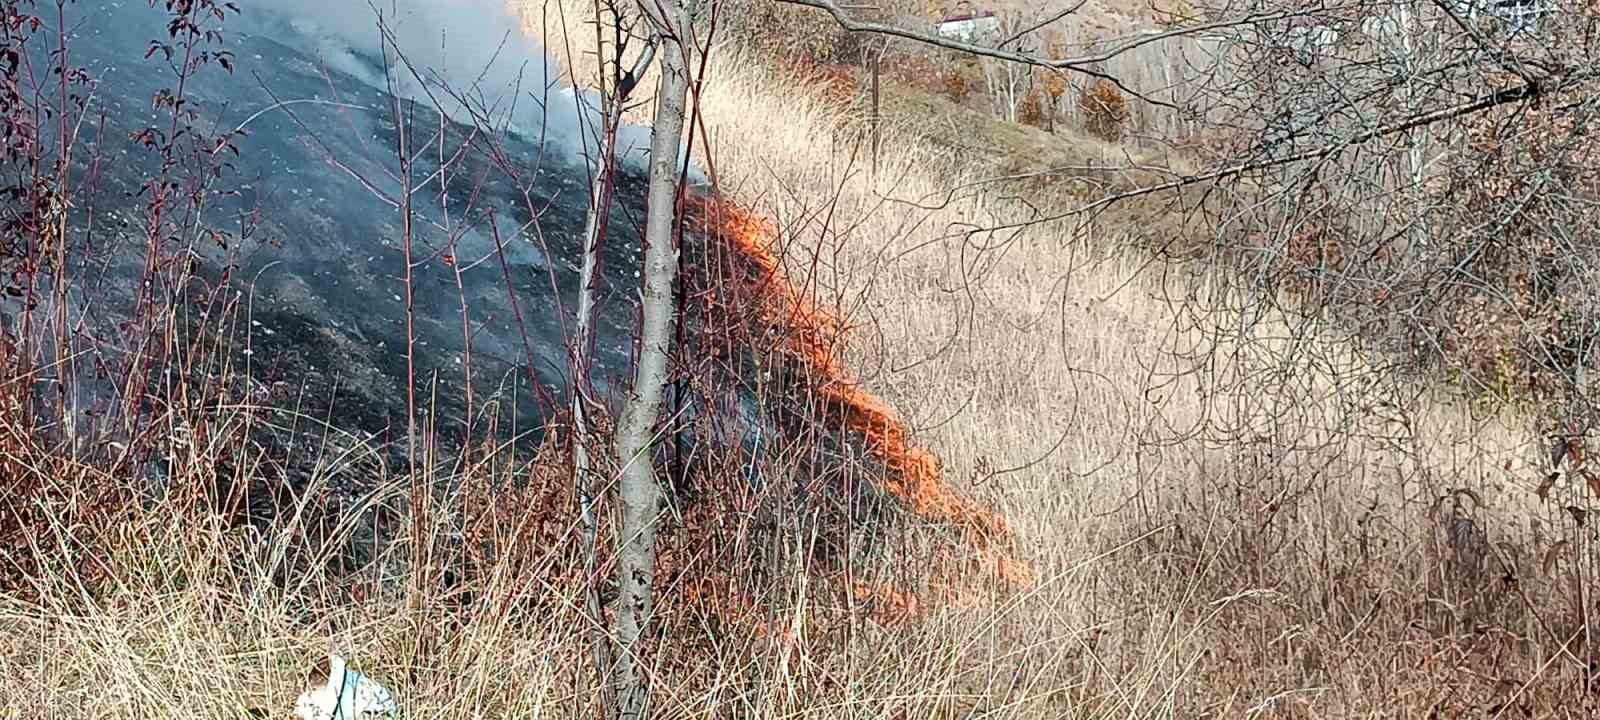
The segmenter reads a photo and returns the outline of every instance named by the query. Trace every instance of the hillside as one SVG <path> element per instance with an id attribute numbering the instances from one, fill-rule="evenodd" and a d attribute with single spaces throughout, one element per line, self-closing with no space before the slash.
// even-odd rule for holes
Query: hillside
<path id="1" fill-rule="evenodd" d="M 1588 697 L 1586 576 L 1593 544 L 1581 440 L 1555 476 L 1533 402 L 1494 402 L 1396 362 L 1354 311 L 1306 309 L 1315 293 L 1240 283 L 1219 239 L 1257 235 L 1279 215 L 1216 223 L 1209 188 L 1137 197 L 1088 215 L 1070 209 L 1205 165 L 1192 151 L 1010 123 L 924 87 L 887 80 L 875 169 L 859 71 L 769 56 L 735 35 L 714 46 L 698 92 L 694 189 L 685 226 L 685 376 L 696 418 L 735 420 L 696 426 L 687 462 L 679 435 L 659 444 L 668 483 L 661 619 L 650 657 L 657 717 L 969 718 L 1564 717 Z M 592 717 L 604 694 L 592 674 L 612 554 L 582 555 L 585 542 L 614 543 L 610 503 L 590 507 L 575 489 L 564 420 L 539 406 L 540 391 L 567 402 L 565 310 L 576 291 L 586 186 L 574 94 L 595 78 L 593 4 L 513 2 L 522 24 L 505 82 L 543 78 L 528 107 L 476 116 L 382 73 L 382 52 L 360 52 L 358 14 L 296 0 L 282 25 L 239 24 L 234 72 L 190 84 L 197 127 L 226 127 L 290 100 L 299 114 L 261 115 L 228 167 L 258 200 L 259 231 L 182 234 L 213 242 L 152 271 L 139 253 L 153 217 L 139 185 L 175 164 L 77 161 L 106 187 L 30 237 L 76 237 L 96 249 L 101 225 L 116 222 L 132 249 L 73 266 L 84 275 L 61 291 L 108 287 L 133 299 L 193 266 L 193 293 L 111 314 L 98 294 L 65 306 L 100 324 L 83 356 L 158 346 L 182 361 L 151 378 L 144 436 L 100 417 L 114 441 L 84 450 L 49 413 L 71 404 L 43 372 L 79 357 L 43 331 L 36 365 L 15 364 L 23 310 L 4 306 L 0 439 L 0 675 L 0 717 L 281 717 L 330 646 L 394 691 L 405 717 Z M 168 82 L 130 69 L 162 13 L 134 2 L 80 32 L 82 60 L 138 78 L 97 89 L 93 107 L 114 109 L 85 157 L 136 155 L 144 101 Z M 626 382 L 643 176 L 630 159 L 613 196 L 616 241 L 605 261 L 598 387 Z M 455 72 L 501 51 L 504 29 L 452 5 L 415 4 L 410 49 L 430 48 L 441 28 L 476 33 Z M 147 390 L 105 362 L 79 364 L 95 410 Z M 419 189 L 417 214 L 395 212 L 412 175 L 461 182 L 456 194 Z M 653 108 L 647 100 L 628 109 L 630 141 L 642 139 Z M 193 218 L 238 222 L 240 207 L 206 201 Z M 274 392 L 253 393 L 256 367 L 271 367 Z M 1136 9 L 1092 6 L 1110 27 Z M 399 164 L 408 136 L 433 153 Z M 471 218 L 504 221 L 509 244 Z M 416 261 L 392 241 L 416 238 Z"/>
<path id="2" fill-rule="evenodd" d="M 1098 215 L 1029 225 L 1031 219 L 1143 180 L 1109 171 L 995 184 L 996 175 L 1104 163 L 1182 167 L 1191 159 L 1093 140 L 1068 128 L 1052 134 L 974 113 L 925 90 L 891 83 L 882 88 L 885 121 L 878 177 L 869 174 L 859 74 L 785 69 L 741 53 L 737 38 L 713 52 L 699 106 L 725 191 L 787 227 L 789 270 L 852 320 L 852 360 L 868 383 L 906 411 L 953 482 L 968 482 L 1004 511 L 1043 582 L 1014 603 L 942 615 L 933 633 L 956 633 L 985 649 L 946 659 L 946 676 L 902 678 L 929 715 L 996 709 L 1016 717 L 1229 717 L 1267 711 L 1293 717 L 1422 717 L 1513 704 L 1551 711 L 1574 678 L 1529 680 L 1514 690 L 1488 678 L 1530 670 L 1556 649 L 1528 624 L 1558 622 L 1563 639 L 1582 626 L 1545 602 L 1563 603 L 1558 577 L 1534 569 L 1553 543 L 1577 530 L 1538 480 L 1549 475 L 1529 418 L 1512 409 L 1489 411 L 1430 382 L 1390 371 L 1341 328 L 1290 312 L 1252 321 L 1247 335 L 1227 330 L 1239 311 L 1207 268 L 1179 267 L 1151 253 L 1200 222 L 1172 196 L 1139 199 Z M 1464 528 L 1503 544 L 1468 580 L 1464 549 L 1449 538 Z M 1556 494 L 1587 507 L 1584 488 L 1562 478 Z M 1508 598 L 1494 588 L 1509 573 L 1526 593 Z M 1476 623 L 1479 640 L 1456 640 L 1461 622 Z M 1011 677 L 1002 689 L 979 678 Z M 568 23 L 587 16 L 568 5 Z"/>

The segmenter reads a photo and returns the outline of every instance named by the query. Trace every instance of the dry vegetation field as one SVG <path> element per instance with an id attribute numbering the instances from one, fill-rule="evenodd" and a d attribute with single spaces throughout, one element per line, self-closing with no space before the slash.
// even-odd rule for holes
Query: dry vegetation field
<path id="1" fill-rule="evenodd" d="M 823 80 L 774 68 L 728 45 L 712 55 L 699 103 L 721 190 L 778 229 L 775 243 L 791 281 L 852 324 L 847 364 L 860 381 L 903 413 L 918 442 L 940 457 L 945 483 L 998 509 L 1015 532 L 1015 553 L 1034 570 L 1031 585 L 946 604 L 927 601 L 908 623 L 852 622 L 844 635 L 809 627 L 804 576 L 779 578 L 789 595 L 770 638 L 703 627 L 683 640 L 704 653 L 657 669 L 660 717 L 968 718 L 1560 717 L 1584 712 L 1582 650 L 1553 639 L 1585 638 L 1581 556 L 1588 542 L 1558 487 L 1546 502 L 1535 492 L 1549 456 L 1517 414 L 1478 412 L 1470 403 L 1384 375 L 1342 340 L 1290 316 L 1258 319 L 1241 336 L 1218 336 L 1194 308 L 1210 297 L 1204 273 L 1153 262 L 1126 239 L 1152 228 L 1182 229 L 1155 205 L 1094 222 L 1056 221 L 999 233 L 969 229 L 1025 221 L 1053 201 L 980 183 L 994 168 L 959 161 L 909 114 L 892 127 L 875 177 L 867 171 L 863 120 L 833 98 Z M 277 591 L 267 581 L 284 562 L 280 543 L 152 512 L 135 514 L 103 553 L 85 557 L 69 540 L 93 489 L 113 480 L 67 459 L 26 453 L 27 439 L 5 435 L 8 460 L 59 487 L 37 511 L 56 520 L 55 533 L 31 541 L 58 559 L 28 596 L 0 598 L 0 718 L 228 718 L 289 708 L 304 661 L 333 639 L 399 695 L 407 718 L 576 717 L 574 664 L 583 662 L 589 639 L 578 594 L 537 574 L 494 578 L 493 592 L 544 599 L 539 613 L 461 613 L 358 592 L 310 574 Z M 571 2 L 542 21 L 528 24 L 583 79 L 586 5 Z M 198 445 L 179 471 L 204 476 L 215 457 Z M 114 580 L 93 593 L 71 580 L 88 567 Z"/>
<path id="2" fill-rule="evenodd" d="M 1365 365 L 1341 339 L 1288 318 L 1260 321 L 1244 340 L 1213 337 L 1190 319 L 1185 297 L 1206 298 L 1205 281 L 1151 260 L 1122 241 L 1153 229 L 1181 232 L 1183 223 L 1148 205 L 1083 226 L 1063 221 L 1007 233 L 968 233 L 969 229 L 1025 220 L 1052 202 L 1047 192 L 1025 198 L 983 183 L 1008 162 L 950 161 L 965 116 L 941 112 L 893 114 L 876 180 L 863 168 L 864 119 L 830 103 L 829 83 L 772 70 L 729 44 L 710 63 L 701 108 L 724 189 L 782 226 L 791 277 L 846 313 L 857 327 L 852 354 L 863 379 L 906 412 L 945 465 L 946 478 L 1004 509 L 1041 581 L 1022 597 L 929 620 L 987 645 L 980 656 L 954 660 L 943 682 L 911 692 L 925 703 L 1005 716 L 1184 717 L 1383 717 L 1480 712 L 1573 710 L 1570 659 L 1539 637 L 1579 635 L 1569 577 L 1538 567 L 1561 538 L 1583 536 L 1555 502 L 1538 500 L 1549 455 L 1514 411 L 1489 412 Z M 1452 535 L 1471 523 L 1497 549 L 1464 580 Z M 1009 676 L 1010 687 L 972 690 L 963 677 Z M 1029 129 L 1018 129 L 1018 145 L 1034 156 L 1050 153 Z M 1108 152 L 1100 141 L 1066 134 L 1064 142 L 1087 154 Z M 969 126 L 971 144 L 1006 142 Z"/>

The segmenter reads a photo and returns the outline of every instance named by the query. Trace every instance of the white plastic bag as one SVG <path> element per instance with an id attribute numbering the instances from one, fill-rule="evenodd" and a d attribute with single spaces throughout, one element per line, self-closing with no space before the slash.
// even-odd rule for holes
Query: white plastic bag
<path id="1" fill-rule="evenodd" d="M 302 720 L 364 720 L 368 718 L 395 718 L 396 705 L 387 689 L 375 681 L 347 667 L 343 658 L 336 654 L 328 655 L 326 684 L 307 688 L 296 701 L 294 715 Z"/>

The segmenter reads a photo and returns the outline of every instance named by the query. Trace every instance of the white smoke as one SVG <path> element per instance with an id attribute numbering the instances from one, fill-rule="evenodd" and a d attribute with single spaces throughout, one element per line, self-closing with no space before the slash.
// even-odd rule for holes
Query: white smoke
<path id="1" fill-rule="evenodd" d="M 315 44 L 305 49 L 320 57 L 330 67 L 382 88 L 392 81 L 401 96 L 427 103 L 437 102 L 457 122 L 471 122 L 471 113 L 488 116 L 489 123 L 587 155 L 592 151 L 599 122 L 597 98 L 589 91 L 577 93 L 556 83 L 561 74 L 557 60 L 525 33 L 506 0 L 261 0 L 241 6 L 246 27 L 284 41 L 294 38 Z M 647 157 L 650 129 L 627 124 L 618 131 L 618 153 L 627 161 L 638 163 Z M 396 62 L 395 47 L 425 84 Z M 387 45 L 379 28 L 380 14 L 394 44 Z M 383 65 L 386 57 L 391 66 L 391 80 L 385 80 Z M 272 24 L 292 31 L 281 35 L 268 29 Z"/>

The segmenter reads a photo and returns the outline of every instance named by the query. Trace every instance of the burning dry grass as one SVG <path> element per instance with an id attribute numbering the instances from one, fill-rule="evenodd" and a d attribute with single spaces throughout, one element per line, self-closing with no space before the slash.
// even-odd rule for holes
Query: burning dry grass
<path id="1" fill-rule="evenodd" d="M 1028 205 L 973 189 L 931 149 L 891 138 L 876 177 L 866 177 L 853 128 L 813 88 L 729 53 L 710 69 L 702 109 L 723 188 L 760 234 L 794 295 L 784 302 L 822 333 L 791 340 L 840 384 L 833 390 L 887 456 L 903 458 L 908 503 L 931 517 L 1013 535 L 1008 547 L 1035 574 L 1031 586 L 1012 594 L 980 581 L 960 601 L 922 608 L 915 623 L 854 623 L 851 601 L 911 609 L 917 598 L 863 579 L 846 598 L 816 592 L 815 579 L 784 564 L 736 618 L 669 603 L 663 621 L 681 649 L 658 660 L 659 717 L 1433 717 L 1575 714 L 1585 676 L 1581 652 L 1554 640 L 1582 634 L 1585 611 L 1566 594 L 1595 541 L 1561 506 L 1583 504 L 1582 487 L 1540 504 L 1533 492 L 1545 472 L 1514 418 L 1476 418 L 1458 403 L 1410 393 L 1317 332 L 1283 317 L 1252 322 L 1242 337 L 1217 336 L 1170 297 L 1204 299 L 1206 289 L 1108 245 L 1138 228 L 1044 225 L 1011 235 L 973 231 L 987 223 L 1029 217 Z M 248 707 L 287 708 L 301 665 L 334 637 L 361 670 L 390 684 L 411 717 L 582 716 L 576 669 L 586 667 L 590 635 L 580 589 L 549 581 L 558 571 L 420 600 L 394 591 L 353 593 L 308 570 L 284 587 L 278 569 L 294 551 L 290 532 L 260 538 L 183 514 L 154 513 L 107 540 L 92 560 L 115 568 L 117 580 L 97 596 L 80 592 L 72 566 L 55 568 L 34 599 L 0 596 L 0 676 L 0 717 L 240 717 Z M 89 538 L 95 528 L 69 504 L 35 508 L 42 538 Z M 523 568 L 573 544 L 566 527 L 535 532 Z M 13 462 L 4 480 L 73 477 L 69 468 Z M 1448 488 L 1469 487 L 1484 505 L 1456 510 L 1435 500 Z M 497 487 L 530 477 L 526 464 L 508 464 L 483 481 Z M 723 590 L 680 587 L 668 591 L 733 607 Z M 518 512 L 490 512 L 489 533 L 515 526 Z M 1495 559 L 1469 562 L 1479 531 Z M 371 503 L 402 506 L 405 494 L 392 486 Z M 922 563 L 921 547 L 905 547 L 903 566 Z M 912 579 L 927 567 L 888 567 Z"/>
<path id="2" fill-rule="evenodd" d="M 1228 306 L 1199 279 L 1115 247 L 1169 223 L 1155 211 L 1114 224 L 1037 226 L 1014 232 L 987 232 L 982 227 L 1024 220 L 1052 203 L 1046 195 L 1013 199 L 987 189 L 912 132 L 887 136 L 876 176 L 869 175 L 860 124 L 818 88 L 729 47 L 712 57 L 701 102 L 705 131 L 726 194 L 771 228 L 780 269 L 812 306 L 832 309 L 853 334 L 837 362 L 906 418 L 909 441 L 938 455 L 943 481 L 997 509 L 1038 582 L 1026 593 L 935 614 L 930 626 L 967 628 L 984 642 L 948 650 L 957 686 L 986 673 L 1012 684 L 978 683 L 962 706 L 1031 717 L 1192 715 L 1418 716 L 1461 709 L 1556 714 L 1582 693 L 1585 663 L 1563 645 L 1587 616 L 1559 573 L 1541 573 L 1536 560 L 1569 537 L 1593 547 L 1592 532 L 1561 513 L 1564 503 L 1589 504 L 1579 482 L 1565 501 L 1540 502 L 1534 492 L 1549 462 L 1516 414 L 1488 414 L 1390 375 L 1308 321 L 1201 310 Z M 1442 502 L 1452 488 L 1469 488 L 1484 504 Z M 1593 557 L 1570 554 L 1574 569 L 1593 566 Z M 584 15 L 568 6 L 568 23 Z"/>
<path id="3" fill-rule="evenodd" d="M 777 228 L 726 202 L 711 201 L 699 210 L 713 231 L 736 249 L 735 256 L 751 267 L 751 296 L 770 326 L 782 329 L 777 333 L 781 351 L 803 364 L 806 384 L 815 392 L 833 422 L 862 436 L 870 452 L 882 462 L 887 474 L 878 481 L 920 518 L 956 527 L 969 547 L 957 552 L 973 551 L 986 558 L 995 575 L 1005 583 L 1030 583 L 1032 573 L 1003 547 L 1011 538 L 1003 518 L 952 490 L 944 481 L 936 457 L 911 442 L 905 421 L 882 399 L 862 387 L 840 361 L 839 354 L 849 328 L 840 318 L 818 306 L 786 280 L 771 241 L 778 236 Z"/>

